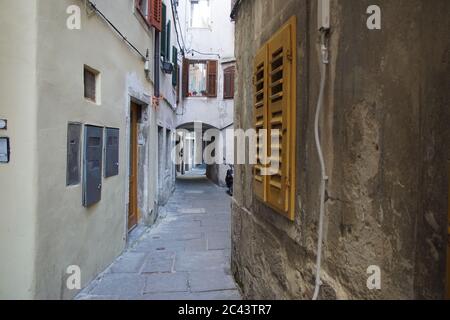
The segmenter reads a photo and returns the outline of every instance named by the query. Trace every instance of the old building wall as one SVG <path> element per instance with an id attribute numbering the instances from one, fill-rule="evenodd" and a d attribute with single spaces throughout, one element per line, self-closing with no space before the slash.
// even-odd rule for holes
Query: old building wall
<path id="1" fill-rule="evenodd" d="M 207 25 L 201 28 L 192 26 L 191 7 L 191 1 L 187 0 L 179 1 L 178 9 L 180 20 L 181 33 L 185 42 L 185 47 L 186 59 L 199 60 L 216 60 L 218 64 L 216 87 L 217 97 L 185 97 L 181 103 L 183 107 L 178 114 L 177 119 L 177 127 L 187 127 L 193 123 L 201 123 L 205 124 L 205 130 L 212 127 L 221 131 L 233 125 L 234 109 L 234 99 L 224 99 L 224 69 L 234 66 L 235 61 L 234 52 L 234 25 L 226 13 L 231 12 L 231 1 L 213 0 L 208 0 L 210 13 Z M 215 184 L 223 185 L 226 173 L 227 166 L 219 164 L 215 164 L 207 167 L 207 175 Z M 196 164 L 201 164 L 202 146 L 197 144 L 195 160 Z"/>
<path id="2" fill-rule="evenodd" d="M 0 254 L 1 258 L 0 269 L 0 299 L 30 299 L 34 296 L 35 266 L 34 259 L 35 255 L 34 246 L 34 240 L 36 232 L 36 164 L 37 152 L 36 147 L 36 115 L 37 111 L 36 98 L 36 19 L 37 1 L 22 0 L 18 1 L 0 1 L 0 28 L 1 32 L 0 45 L 0 96 L 2 100 L 0 104 L 0 119 L 7 119 L 7 130 L 0 130 L 0 137 L 9 137 L 11 150 L 10 163 L 0 165 Z"/>
<path id="3" fill-rule="evenodd" d="M 380 1 L 376 3 L 382 8 L 382 30 L 370 31 L 366 26 L 368 1 L 332 1 L 332 27 L 330 45 L 330 60 L 324 112 L 321 122 L 321 132 L 329 178 L 327 193 L 322 298 L 403 298 L 442 298 L 444 294 L 446 259 L 446 242 L 448 175 L 446 168 L 449 157 L 450 118 L 448 82 L 449 60 L 448 22 L 444 15 L 450 10 L 448 1 Z M 311 298 L 313 293 L 317 235 L 320 172 L 315 148 L 313 127 L 320 77 L 316 1 L 289 1 L 243 0 L 236 19 L 237 88 L 235 126 L 244 129 L 252 127 L 252 70 L 254 53 L 294 14 L 298 17 L 297 92 L 297 206 L 295 222 L 291 223 L 254 199 L 252 188 L 252 173 L 250 165 L 236 167 L 233 212 L 233 242 L 232 265 L 234 275 L 247 298 Z M 380 266 L 382 273 L 382 290 L 369 291 L 367 287 L 367 268 L 372 265 Z"/>
<path id="4" fill-rule="evenodd" d="M 157 168 L 157 125 L 173 126 L 174 110 L 162 104 L 159 109 L 152 107 L 153 77 L 146 77 L 143 58 L 133 51 L 99 15 L 84 10 L 84 1 L 76 2 L 82 9 L 82 21 L 81 30 L 67 30 L 66 25 L 66 9 L 74 1 L 39 1 L 37 14 L 38 24 L 38 42 L 37 67 L 38 93 L 37 140 L 38 190 L 36 252 L 36 298 L 45 299 L 72 298 L 77 292 L 66 288 L 66 268 L 71 265 L 81 266 L 82 287 L 106 268 L 124 249 L 128 235 L 127 219 L 129 199 L 130 115 L 131 101 L 141 106 L 141 112 L 138 123 L 138 144 L 139 162 L 138 193 L 139 221 L 152 224 L 156 218 L 158 209 Z M 66 188 L 66 134 L 68 121 L 120 129 L 119 156 L 119 176 L 102 179 L 102 200 L 88 209 L 82 206 L 82 184 Z M 116 1 L 96 1 L 96 5 L 109 20 L 145 55 L 147 48 L 152 54 L 154 42 L 153 32 L 135 10 L 133 0 Z M 97 105 L 83 98 L 83 64 L 100 71 L 101 103 Z M 168 116 L 158 117 L 167 111 Z"/>

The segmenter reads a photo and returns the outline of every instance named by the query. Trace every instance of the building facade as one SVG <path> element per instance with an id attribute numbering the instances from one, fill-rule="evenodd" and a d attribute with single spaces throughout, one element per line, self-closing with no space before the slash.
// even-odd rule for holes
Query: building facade
<path id="1" fill-rule="evenodd" d="M 221 135 L 225 135 L 225 129 L 233 129 L 234 99 L 234 79 L 235 69 L 234 46 L 234 24 L 226 13 L 231 11 L 231 1 L 211 0 L 201 0 L 197 1 L 180 0 L 177 7 L 180 30 L 180 42 L 184 56 L 182 62 L 181 90 L 182 102 L 181 109 L 177 116 L 177 127 L 181 130 L 187 130 L 190 134 L 190 139 L 186 146 L 190 145 L 189 151 L 192 162 L 188 167 L 204 163 L 203 154 L 205 146 L 212 141 L 203 134 L 209 129 L 216 129 Z M 212 164 L 207 166 L 207 173 L 209 178 L 218 184 L 224 185 L 227 166 L 223 164 Z M 196 123 L 199 130 L 193 130 Z M 217 142 L 216 146 L 225 148 Z"/>
<path id="2" fill-rule="evenodd" d="M 301 0 L 281 1 L 259 0 L 237 0 L 232 10 L 236 23 L 237 90 L 234 123 L 235 127 L 244 129 L 281 128 L 281 168 L 275 175 L 262 176 L 261 166 L 241 165 L 236 168 L 232 217 L 232 271 L 246 299 L 312 299 L 315 291 L 318 253 L 322 253 L 320 299 L 439 299 L 445 297 L 448 283 L 448 208 L 450 143 L 450 121 L 448 80 L 449 64 L 448 13 L 450 9 L 449 1 L 344 1 L 330 0 L 330 32 L 318 31 L 318 4 L 327 2 Z M 319 95 L 324 101 L 318 124 L 326 171 L 322 173 L 315 140 L 315 120 Z M 321 181 L 326 181 L 323 228 L 320 223 Z M 320 95 L 323 61 L 327 61 L 323 94 Z M 318 235 L 323 234 L 323 249 L 318 249 Z"/>
<path id="3" fill-rule="evenodd" d="M 78 291 L 67 288 L 66 282 L 72 270 L 81 270 L 81 286 L 86 285 L 110 264 L 125 248 L 130 231 L 140 224 L 152 225 L 175 186 L 175 166 L 169 159 L 173 148 L 176 125 L 178 83 L 174 75 L 175 65 L 166 48 L 176 48 L 175 32 L 170 1 L 144 0 L 97 1 L 77 0 L 1 1 L 0 8 L 0 69 L 0 89 L 3 102 L 0 107 L 0 118 L 8 125 L 0 131 L 0 137 L 8 146 L 8 153 L 3 153 L 0 168 L 0 252 L 2 259 L 0 266 L 0 298 L 37 299 L 71 299 Z"/>

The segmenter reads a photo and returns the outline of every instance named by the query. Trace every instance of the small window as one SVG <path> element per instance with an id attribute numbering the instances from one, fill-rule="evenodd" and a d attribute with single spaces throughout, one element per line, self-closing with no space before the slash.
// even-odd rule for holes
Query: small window
<path id="1" fill-rule="evenodd" d="M 192 62 L 189 66 L 189 90 L 188 97 L 198 97 L 207 96 L 207 66 L 206 62 Z"/>
<path id="2" fill-rule="evenodd" d="M 217 97 L 217 61 L 212 60 L 208 61 L 185 60 L 184 64 L 186 72 L 183 76 L 184 88 L 185 91 L 184 94 L 187 97 Z"/>
<path id="3" fill-rule="evenodd" d="M 136 6 L 138 10 L 142 15 L 147 20 L 149 16 L 149 0 L 136 0 Z"/>
<path id="4" fill-rule="evenodd" d="M 99 72 L 87 66 L 84 66 L 84 97 L 88 100 L 97 104 L 100 104 L 100 88 L 99 84 L 100 80 L 100 76 Z"/>
<path id="5" fill-rule="evenodd" d="M 194 28 L 209 28 L 210 26 L 211 15 L 210 0 L 191 0 L 191 27 Z"/>
<path id="6" fill-rule="evenodd" d="M 234 99 L 234 83 L 235 71 L 235 67 L 233 66 L 229 67 L 224 70 L 224 99 Z"/>
<path id="7" fill-rule="evenodd" d="M 67 156 L 66 179 L 66 186 L 72 186 L 80 184 L 80 174 L 81 144 L 81 133 L 82 125 L 78 123 L 69 123 L 67 133 Z"/>

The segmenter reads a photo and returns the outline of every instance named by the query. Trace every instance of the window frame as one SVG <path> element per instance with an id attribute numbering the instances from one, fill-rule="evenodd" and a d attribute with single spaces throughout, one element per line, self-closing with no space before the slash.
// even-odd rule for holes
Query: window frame
<path id="1" fill-rule="evenodd" d="M 211 29 L 212 15 L 211 0 L 196 0 L 197 2 L 198 3 L 194 3 L 190 0 L 190 9 L 189 15 L 190 13 L 189 29 L 200 29 L 198 30 L 207 29 Z M 201 2 L 199 1 L 204 1 L 208 2 L 209 13 L 208 20 L 206 26 L 194 26 L 193 21 L 194 23 L 193 12 L 193 5 L 198 4 Z"/>
<path id="2" fill-rule="evenodd" d="M 89 102 L 97 105 L 101 105 L 101 72 L 87 65 L 83 65 L 83 91 L 84 99 Z M 87 82 L 86 73 L 91 73 L 94 77 L 94 98 L 90 97 L 92 96 L 87 96 L 88 92 L 87 87 Z"/>

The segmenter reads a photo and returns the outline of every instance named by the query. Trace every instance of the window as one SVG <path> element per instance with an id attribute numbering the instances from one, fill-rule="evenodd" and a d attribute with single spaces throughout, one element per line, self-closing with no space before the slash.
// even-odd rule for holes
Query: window
<path id="1" fill-rule="evenodd" d="M 207 96 L 207 66 L 206 62 L 192 62 L 189 66 L 189 92 L 188 96 L 191 97 Z"/>
<path id="2" fill-rule="evenodd" d="M 213 60 L 206 61 L 190 60 L 185 59 L 183 69 L 183 89 L 185 97 L 217 97 L 217 68 L 218 62 Z"/>
<path id="3" fill-rule="evenodd" d="M 234 83 L 235 71 L 235 67 L 233 66 L 229 67 L 224 70 L 224 99 L 234 99 Z"/>
<path id="4" fill-rule="evenodd" d="M 154 27 L 156 30 L 161 31 L 162 27 L 161 21 L 162 19 L 161 14 L 162 16 L 162 0 L 135 0 L 135 5 L 138 11 L 149 25 Z"/>
<path id="5" fill-rule="evenodd" d="M 150 11 L 149 0 L 136 0 L 136 7 L 138 10 L 147 21 L 149 21 L 150 13 Z"/>
<path id="6" fill-rule="evenodd" d="M 296 18 L 294 17 L 260 49 L 255 58 L 253 79 L 254 87 L 254 126 L 258 134 L 263 129 L 267 130 L 267 136 L 260 135 L 257 142 L 258 162 L 254 167 L 254 192 L 257 198 L 279 213 L 293 221 L 295 213 L 296 174 L 295 170 L 296 118 Z M 260 155 L 279 165 L 279 169 L 269 175 L 262 174 L 267 167 L 262 160 Z M 273 144 L 271 137 L 279 138 L 277 144 Z"/>
<path id="7" fill-rule="evenodd" d="M 84 66 L 84 97 L 88 100 L 95 103 L 100 104 L 100 85 L 99 87 L 100 76 L 99 72 L 87 66 Z"/>
<path id="8" fill-rule="evenodd" d="M 191 27 L 194 28 L 209 28 L 210 26 L 211 15 L 210 0 L 191 0 Z"/>

